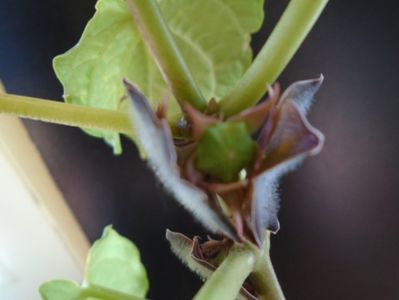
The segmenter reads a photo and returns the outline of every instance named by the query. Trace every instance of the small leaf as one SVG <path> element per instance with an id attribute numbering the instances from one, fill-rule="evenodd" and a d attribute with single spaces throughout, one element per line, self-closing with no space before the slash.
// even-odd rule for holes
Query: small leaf
<path id="1" fill-rule="evenodd" d="M 64 54 L 54 58 L 54 68 L 57 76 L 63 85 L 65 100 L 70 103 L 117 110 L 127 110 L 127 105 L 123 99 L 125 92 L 122 83 L 122 78 L 127 77 L 135 83 L 155 107 L 158 101 L 169 95 L 169 89 L 158 68 L 140 36 L 124 0 L 98 0 L 94 17 L 89 21 L 78 44 Z M 250 48 L 250 34 L 258 30 L 263 22 L 263 0 L 159 0 L 161 10 L 192 73 L 206 99 L 221 99 L 242 76 L 252 60 L 252 52 Z M 118 133 L 90 129 L 85 131 L 94 136 L 104 138 L 114 149 L 115 154 L 122 151 Z M 171 100 L 168 111 L 169 119 L 177 120 L 181 113 L 176 101 Z"/>
<path id="2" fill-rule="evenodd" d="M 226 122 L 210 126 L 206 130 L 199 142 L 197 158 L 196 162 L 198 168 L 206 173 L 215 177 L 219 180 L 226 182 L 237 180 L 240 171 L 248 165 L 252 161 L 256 151 L 256 145 L 249 133 L 244 122 Z"/>
<path id="3" fill-rule="evenodd" d="M 139 252 L 136 247 L 132 242 L 118 234 L 111 226 L 107 226 L 104 230 L 102 238 L 96 241 L 91 248 L 87 259 L 85 280 L 81 287 L 75 282 L 64 280 L 55 280 L 42 284 L 39 290 L 41 296 L 43 300 L 56 300 L 111 299 L 140 299 L 146 295 L 149 285 L 144 266 L 141 264 Z"/>
<path id="4" fill-rule="evenodd" d="M 39 287 L 39 292 L 43 300 L 80 300 L 80 289 L 79 285 L 74 282 L 65 280 L 54 280 L 49 282 L 42 284 L 40 288 Z"/>
<path id="5" fill-rule="evenodd" d="M 103 237 L 95 242 L 92 247 L 89 254 L 87 264 L 87 268 L 85 280 L 88 285 L 91 285 L 103 287 L 133 296 L 144 297 L 149 287 L 149 283 L 147 277 L 146 272 L 140 260 L 140 255 L 138 249 L 132 242 L 119 234 L 109 226 L 104 229 Z"/>

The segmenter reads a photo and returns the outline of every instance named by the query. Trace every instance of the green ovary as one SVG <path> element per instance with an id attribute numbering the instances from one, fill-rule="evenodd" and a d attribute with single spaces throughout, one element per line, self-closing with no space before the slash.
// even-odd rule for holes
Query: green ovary
<path id="1" fill-rule="evenodd" d="M 239 172 L 251 163 L 256 152 L 256 144 L 251 138 L 250 134 L 247 129 L 245 124 L 241 122 L 233 123 L 226 122 L 211 126 L 207 129 L 199 141 L 196 164 L 198 169 L 220 181 L 225 182 L 233 181 L 239 179 Z"/>

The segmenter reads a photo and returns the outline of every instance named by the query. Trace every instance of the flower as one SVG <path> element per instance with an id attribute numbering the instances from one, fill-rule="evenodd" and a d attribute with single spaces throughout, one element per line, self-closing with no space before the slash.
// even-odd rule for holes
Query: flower
<path id="1" fill-rule="evenodd" d="M 324 138 L 322 133 L 308 123 L 306 115 L 312 100 L 323 80 L 322 76 L 316 79 L 295 82 L 281 96 L 279 85 L 269 88 L 269 98 L 256 106 L 226 119 L 217 111 L 217 102 L 211 101 L 206 113 L 200 112 L 188 104 L 184 104 L 185 117 L 175 130 L 175 138 L 166 117 L 166 107 L 162 106 L 157 112 L 153 111 L 144 95 L 132 84 L 125 80 L 126 87 L 133 104 L 131 119 L 139 140 L 147 155 L 149 164 L 169 192 L 205 226 L 214 233 L 218 233 L 236 242 L 249 241 L 263 247 L 265 229 L 276 233 L 280 227 L 277 217 L 279 205 L 276 189 L 280 177 L 297 166 L 305 157 L 316 154 L 322 149 Z"/>

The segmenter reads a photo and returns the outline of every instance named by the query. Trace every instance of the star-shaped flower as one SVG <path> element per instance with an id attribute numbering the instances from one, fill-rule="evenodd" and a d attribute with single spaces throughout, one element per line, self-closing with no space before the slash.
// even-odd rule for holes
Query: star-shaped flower
<path id="1" fill-rule="evenodd" d="M 133 104 L 132 121 L 140 143 L 147 155 L 149 164 L 168 191 L 206 227 L 213 232 L 220 234 L 234 241 L 250 241 L 262 248 L 265 230 L 277 233 L 279 226 L 277 216 L 279 205 L 276 189 L 280 176 L 295 168 L 306 156 L 317 154 L 322 148 L 324 137 L 320 132 L 309 124 L 306 115 L 314 96 L 323 80 L 322 76 L 316 79 L 295 82 L 280 96 L 279 85 L 269 89 L 269 98 L 256 106 L 226 119 L 218 111 L 216 102 L 211 101 L 206 113 L 199 112 L 187 103 L 184 107 L 186 117 L 173 129 L 174 137 L 166 116 L 166 107 L 162 106 L 155 113 L 143 94 L 129 82 L 124 81 Z"/>

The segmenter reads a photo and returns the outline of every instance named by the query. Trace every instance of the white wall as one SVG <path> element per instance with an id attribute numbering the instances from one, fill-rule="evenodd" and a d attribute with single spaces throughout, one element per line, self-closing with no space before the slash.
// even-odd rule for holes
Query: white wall
<path id="1" fill-rule="evenodd" d="M 38 288 L 41 283 L 54 279 L 69 279 L 81 282 L 85 259 L 89 245 L 80 227 L 51 177 L 36 148 L 31 141 L 29 136 L 21 121 L 15 118 L 0 115 L 0 300 L 31 300 L 40 299 Z"/>

